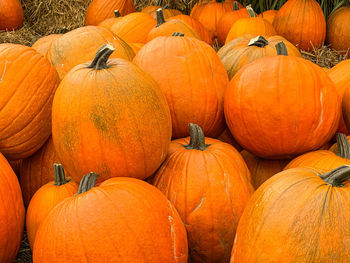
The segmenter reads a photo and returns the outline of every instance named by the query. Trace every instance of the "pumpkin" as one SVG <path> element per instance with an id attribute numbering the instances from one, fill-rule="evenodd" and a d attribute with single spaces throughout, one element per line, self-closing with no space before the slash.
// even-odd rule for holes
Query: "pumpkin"
<path id="1" fill-rule="evenodd" d="M 314 0 L 288 0 L 278 11 L 274 20 L 273 25 L 278 35 L 280 35 L 284 37 L 299 48 L 305 50 L 311 50 L 318 47 L 323 44 L 326 34 L 326 21 L 322 10 L 318 2 Z"/>
<path id="2" fill-rule="evenodd" d="M 114 10 L 114 17 L 108 18 L 99 23 L 98 26 L 103 27 L 109 30 L 111 29 L 111 28 L 114 24 L 115 23 L 121 19 L 122 19 L 122 17 L 119 11 L 120 10 Z"/>
<path id="3" fill-rule="evenodd" d="M 132 0 L 93 0 L 89 5 L 86 12 L 85 17 L 85 25 L 97 25 L 101 22 L 108 18 L 116 17 L 114 11 L 118 10 L 121 15 L 124 16 L 128 14 L 136 11 L 135 7 Z"/>
<path id="4" fill-rule="evenodd" d="M 348 50 L 350 49 L 350 37 L 348 33 L 348 26 L 350 23 L 350 6 L 343 6 L 338 9 L 332 13 L 329 17 L 327 21 L 327 25 L 326 42 L 334 49 L 340 51 L 347 51 L 348 57 L 350 57 Z"/>
<path id="5" fill-rule="evenodd" d="M 47 55 L 48 58 L 55 67 L 61 80 L 75 66 L 93 59 L 96 52 L 100 46 L 106 43 L 110 43 L 117 51 L 111 56 L 128 60 L 132 60 L 135 54 L 130 46 L 120 38 L 105 28 L 96 26 L 88 26 L 84 27 L 81 27 L 64 34 L 59 38 L 53 41 Z"/>
<path id="6" fill-rule="evenodd" d="M 130 46 L 133 50 L 136 55 L 140 49 L 144 46 L 144 43 L 129 43 Z"/>
<path id="7" fill-rule="evenodd" d="M 186 230 L 177 211 L 161 192 L 153 186 L 143 181 L 131 178 L 114 178 L 104 182 L 99 186 L 94 187 L 96 179 L 96 174 L 92 173 L 84 177 L 80 184 L 77 196 L 67 198 L 54 208 L 40 225 L 36 236 L 33 253 L 33 261 L 37 263 L 46 262 L 65 262 L 69 263 L 78 262 L 166 262 L 186 263 L 188 254 Z M 56 251 L 60 251 L 58 256 Z"/>
<path id="8" fill-rule="evenodd" d="M 48 60 L 32 48 L 23 45 L 6 43 L 8 44 L 0 44 L 0 152 L 5 155 L 8 160 L 16 160 L 26 158 L 33 154 L 43 145 L 50 135 L 51 131 L 51 109 L 53 97 L 58 84 L 58 77 L 55 69 Z"/>
<path id="9" fill-rule="evenodd" d="M 171 36 L 175 33 L 178 32 L 183 34 L 188 37 L 193 37 L 199 39 L 201 39 L 200 38 L 189 25 L 184 22 L 183 21 L 174 19 L 174 20 L 165 21 L 165 18 L 164 18 L 162 9 L 158 9 L 157 12 L 157 24 L 149 33 L 147 38 L 147 42 L 149 42 L 153 39 L 160 36 Z"/>
<path id="10" fill-rule="evenodd" d="M 282 43 L 278 43 L 278 56 L 261 58 L 245 66 L 235 74 L 228 86 L 225 96 L 225 115 L 227 124 L 232 134 L 241 146 L 258 157 L 269 159 L 287 159 L 303 153 L 317 149 L 332 138 L 336 131 L 340 116 L 340 100 L 334 85 L 325 71 L 315 64 L 302 58 L 294 56 L 287 56 L 286 46 Z"/>
<path id="11" fill-rule="evenodd" d="M 224 129 L 225 123 L 223 111 L 223 99 L 224 91 L 228 83 L 228 78 L 225 70 L 219 58 L 213 48 L 204 42 L 191 37 L 175 36 L 169 37 L 159 37 L 146 44 L 137 54 L 133 62 L 143 70 L 148 73 L 156 80 L 166 97 L 170 109 L 172 122 L 172 138 L 182 138 L 188 136 L 189 132 L 187 127 L 188 123 L 197 122 L 208 136 L 213 137 L 219 136 Z"/>
<path id="12" fill-rule="evenodd" d="M 198 21 L 190 16 L 181 14 L 181 15 L 174 16 L 168 19 L 168 20 L 172 20 L 175 19 L 180 20 L 184 22 L 192 28 L 194 32 L 198 35 L 199 38 L 210 45 L 212 45 L 212 38 L 211 36 L 205 27 Z"/>
<path id="13" fill-rule="evenodd" d="M 288 161 L 289 160 L 273 160 L 263 159 L 256 156 L 245 150 L 244 149 L 241 153 L 241 154 L 249 169 L 251 176 L 251 181 L 254 188 L 257 189 L 267 180 L 274 175 L 282 171 L 285 166 L 287 165 Z"/>
<path id="14" fill-rule="evenodd" d="M 41 54 L 46 57 L 52 43 L 55 40 L 62 36 L 62 34 L 50 34 L 50 35 L 39 38 L 32 46 L 35 50 Z"/>
<path id="15" fill-rule="evenodd" d="M 343 95 L 342 100 L 341 106 L 342 110 L 342 114 L 343 118 L 346 128 L 347 131 L 350 131 L 350 88 L 346 88 Z"/>
<path id="16" fill-rule="evenodd" d="M 259 13 L 259 17 L 261 17 L 267 21 L 271 24 L 273 24 L 274 19 L 278 11 L 276 10 L 267 10 L 265 11 L 260 14 Z"/>
<path id="17" fill-rule="evenodd" d="M 4 156 L 0 152 L 0 208 L 1 206 L 0 215 L 0 220 L 3 224 L 0 224 L 0 262 L 5 263 L 14 261 L 19 250 L 22 238 L 24 225 L 25 213 L 21 192 L 17 178 L 14 172 Z"/>
<path id="18" fill-rule="evenodd" d="M 216 138 L 221 141 L 227 143 L 233 146 L 236 150 L 240 151 L 244 149 L 237 143 L 237 142 L 232 135 L 229 129 L 226 127 L 224 131 Z"/>
<path id="19" fill-rule="evenodd" d="M 151 16 L 145 13 L 140 12 L 136 12 L 125 16 L 121 19 L 117 21 L 111 26 L 110 30 L 124 40 L 124 41 L 132 43 L 132 42 L 139 43 L 146 43 L 147 38 L 148 34 L 151 30 L 158 23 Z"/>
<path id="20" fill-rule="evenodd" d="M 233 244 L 236 227 L 246 204 L 254 191 L 249 181 L 250 175 L 247 167 L 238 151 L 231 146 L 216 139 L 206 138 L 198 125 L 189 124 L 190 132 L 190 138 L 184 138 L 173 141 L 169 149 L 167 158 L 154 177 L 153 184 L 165 194 L 168 199 L 173 203 L 180 215 L 187 230 L 191 262 L 228 262 Z"/>
<path id="21" fill-rule="evenodd" d="M 225 42 L 226 44 L 235 39 L 242 36 L 249 34 L 257 36 L 260 35 L 267 37 L 276 35 L 276 32 L 272 25 L 266 20 L 261 17 L 256 17 L 256 15 L 254 11 L 251 7 L 250 5 L 246 7 L 250 17 L 248 18 L 242 18 L 236 21 L 233 25 L 228 33 L 227 37 Z"/>
<path id="22" fill-rule="evenodd" d="M 306 168 L 300 168 L 290 169 L 277 174 L 262 185 L 253 195 L 246 207 L 238 225 L 235 242 L 232 252 L 231 263 L 278 262 L 288 263 L 327 262 L 350 262 L 350 253 L 349 255 L 350 244 L 346 241 L 350 234 L 350 230 L 347 218 L 350 216 L 349 191 L 350 166 L 342 166 L 328 173 L 316 169 Z"/>
<path id="23" fill-rule="evenodd" d="M 154 80 L 131 62 L 121 59 L 108 59 L 114 48 L 106 43 L 97 53 L 92 62 L 81 64 L 72 69 L 62 81 L 55 94 L 52 110 L 53 125 L 52 130 L 53 142 L 60 161 L 73 179 L 78 183 L 83 175 L 91 171 L 97 171 L 100 175 L 99 180 L 103 181 L 111 177 L 122 176 L 134 177 L 143 179 L 153 174 L 164 160 L 170 143 L 171 135 L 171 119 L 168 105 L 162 91 Z"/>
<path id="24" fill-rule="evenodd" d="M 20 174 L 20 167 L 22 163 L 23 160 L 19 159 L 20 160 L 12 160 L 14 161 L 8 160 L 8 161 L 11 167 L 17 176 L 18 178 Z"/>
<path id="25" fill-rule="evenodd" d="M 220 44 L 224 44 L 228 34 L 231 28 L 234 24 L 237 21 L 242 18 L 248 18 L 250 17 L 248 12 L 246 8 L 239 9 L 238 3 L 236 0 L 234 3 L 234 7 L 233 11 L 227 12 L 221 16 L 217 26 L 217 34 L 218 40 Z"/>
<path id="26" fill-rule="evenodd" d="M 71 180 L 67 180 L 65 176 L 63 167 L 59 164 L 54 164 L 54 180 L 42 186 L 35 194 L 31 200 L 27 210 L 26 219 L 26 227 L 28 238 L 29 243 L 31 248 L 33 248 L 34 243 L 37 230 L 39 226 L 54 207 L 68 197 L 74 196 L 78 190 L 78 184 Z"/>
<path id="27" fill-rule="evenodd" d="M 175 16 L 180 15 L 183 13 L 175 9 L 170 9 L 166 7 L 162 7 L 164 8 L 161 8 L 163 12 L 164 18 L 167 19 L 168 19 Z M 157 19 L 157 10 L 159 9 L 156 9 L 151 12 L 148 12 L 148 14 L 152 16 L 155 19 Z"/>
<path id="28" fill-rule="evenodd" d="M 142 9 L 141 12 L 150 14 L 151 13 L 154 11 L 155 11 L 160 8 L 162 8 L 163 0 L 157 0 L 157 1 L 156 5 L 147 6 Z"/>
<path id="29" fill-rule="evenodd" d="M 220 58 L 225 68 L 230 79 L 244 66 L 249 63 L 262 57 L 269 56 L 276 56 L 277 52 L 275 46 L 278 43 L 282 41 L 286 45 L 288 54 L 294 56 L 302 57 L 300 53 L 296 47 L 281 36 L 274 36 L 266 38 L 262 36 L 244 35 L 246 36 L 239 37 L 231 41 L 225 45 L 218 51 L 218 55 Z"/>
<path id="30" fill-rule="evenodd" d="M 21 4 L 19 0 L 4 0 L 0 2 L 0 30 L 5 30 L 9 31 L 19 29 L 23 24 L 24 15 L 23 10 Z"/>

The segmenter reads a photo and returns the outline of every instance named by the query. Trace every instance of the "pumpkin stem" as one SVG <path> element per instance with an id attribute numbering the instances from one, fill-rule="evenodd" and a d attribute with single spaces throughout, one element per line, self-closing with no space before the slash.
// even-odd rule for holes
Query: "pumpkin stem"
<path id="1" fill-rule="evenodd" d="M 54 185 L 58 186 L 63 185 L 69 182 L 70 181 L 66 179 L 63 167 L 61 164 L 54 163 L 53 165 L 54 171 Z"/>
<path id="2" fill-rule="evenodd" d="M 336 135 L 337 145 L 337 151 L 339 152 L 336 154 L 342 158 L 350 159 L 350 145 L 345 134 L 341 133 L 337 133 Z"/>
<path id="3" fill-rule="evenodd" d="M 268 41 L 262 36 L 258 36 L 254 38 L 253 38 L 249 41 L 248 46 L 256 46 L 262 48 L 268 45 Z"/>
<path id="4" fill-rule="evenodd" d="M 248 12 L 248 13 L 251 18 L 256 17 L 256 13 L 255 12 L 251 6 L 252 5 L 248 5 L 247 7 L 246 5 L 246 8 Z"/>
<path id="5" fill-rule="evenodd" d="M 120 10 L 114 10 L 114 14 L 116 18 L 121 17 L 121 15 L 119 11 Z"/>
<path id="6" fill-rule="evenodd" d="M 77 195 L 83 193 L 87 192 L 88 191 L 95 186 L 96 181 L 99 175 L 96 174 L 92 172 L 90 172 L 90 173 L 84 176 L 81 181 L 79 187 Z"/>
<path id="7" fill-rule="evenodd" d="M 233 11 L 235 11 L 239 10 L 239 6 L 237 2 L 238 1 L 234 1 L 233 6 Z"/>
<path id="8" fill-rule="evenodd" d="M 344 185 L 342 184 L 346 181 L 350 179 L 350 166 L 348 165 L 343 165 L 335 169 L 328 173 L 324 174 L 321 176 L 320 177 L 327 183 L 333 186 L 334 187 L 340 187 Z"/>
<path id="9" fill-rule="evenodd" d="M 108 60 L 111 54 L 114 52 L 115 48 L 112 46 L 108 44 L 104 44 L 97 52 L 92 63 L 86 68 L 92 68 L 96 70 L 100 70 L 103 69 L 108 68 L 107 63 Z"/>
<path id="10" fill-rule="evenodd" d="M 158 27 L 164 23 L 165 23 L 165 20 L 162 8 L 160 8 L 156 10 L 157 22 L 156 28 L 157 27 Z"/>
<path id="11" fill-rule="evenodd" d="M 173 36 L 177 36 L 184 37 L 184 34 L 183 33 L 175 32 L 171 35 Z"/>
<path id="12" fill-rule="evenodd" d="M 210 144 L 205 144 L 205 137 L 203 132 L 201 128 L 196 124 L 191 123 L 188 125 L 190 132 L 190 140 L 189 145 L 183 146 L 187 149 L 192 149 L 204 151 Z"/>
<path id="13" fill-rule="evenodd" d="M 275 45 L 275 46 L 277 53 L 277 55 L 283 55 L 288 56 L 288 53 L 287 48 L 283 41 L 280 42 Z"/>

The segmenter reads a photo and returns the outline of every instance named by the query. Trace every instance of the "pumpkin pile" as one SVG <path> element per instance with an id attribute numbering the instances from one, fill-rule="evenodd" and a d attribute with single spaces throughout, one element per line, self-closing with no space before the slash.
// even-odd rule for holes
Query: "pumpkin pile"
<path id="1" fill-rule="evenodd" d="M 232 0 L 211 0 L 197 3 L 188 15 L 167 7 L 160 1 L 137 12 L 131 0 L 93 0 L 88 8 L 84 26 L 63 34 L 44 36 L 31 47 L 8 43 L 0 44 L 0 201 L 3 208 L 0 213 L 0 262 L 12 262 L 18 252 L 25 225 L 34 263 L 59 262 L 177 262 L 285 263 L 300 262 L 350 262 L 349 224 L 350 170 L 350 92 L 350 72 L 348 59 L 327 71 L 312 62 L 301 57 L 301 53 L 323 44 L 326 39 L 338 50 L 350 49 L 349 43 L 337 36 L 343 26 L 341 16 L 346 16 L 346 7 L 332 14 L 327 23 L 319 5 L 315 0 L 289 0 L 278 10 L 268 10 L 258 15 L 251 7 Z"/>

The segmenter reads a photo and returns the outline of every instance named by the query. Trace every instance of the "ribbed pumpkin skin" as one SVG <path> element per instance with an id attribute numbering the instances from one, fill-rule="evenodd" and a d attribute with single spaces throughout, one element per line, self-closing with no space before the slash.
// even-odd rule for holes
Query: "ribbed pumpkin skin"
<path id="1" fill-rule="evenodd" d="M 288 55 L 301 57 L 300 53 L 296 47 L 284 38 L 280 36 L 274 36 L 266 38 L 269 44 L 264 47 L 252 46 L 248 45 L 251 39 L 256 36 L 250 35 L 244 35 L 246 36 L 239 37 L 231 41 L 225 45 L 218 51 L 218 55 L 220 58 L 225 68 L 230 79 L 244 66 L 262 57 L 269 56 L 276 56 L 277 52 L 275 46 L 279 42 L 283 41 L 287 48 Z"/>
<path id="2" fill-rule="evenodd" d="M 1 1 L 0 2 L 0 30 L 6 30 L 10 31 L 13 30 L 18 29 L 22 26 L 24 17 L 23 9 L 19 0 L 3 0 Z"/>
<path id="3" fill-rule="evenodd" d="M 0 152 L 0 221 L 2 222 L 0 225 L 0 262 L 3 263 L 13 262 L 19 249 L 22 238 L 24 225 L 25 213 L 21 192 L 17 177 L 4 157 Z"/>
<path id="4" fill-rule="evenodd" d="M 261 14 L 259 14 L 259 17 L 261 17 L 267 21 L 271 24 L 273 24 L 273 22 L 278 11 L 276 10 L 269 10 L 265 11 Z"/>
<path id="5" fill-rule="evenodd" d="M 115 17 L 114 12 L 114 10 L 119 10 L 120 14 L 123 16 L 136 11 L 135 7 L 132 0 L 94 0 L 89 4 L 85 17 L 85 25 L 97 25 L 105 19 Z"/>
<path id="6" fill-rule="evenodd" d="M 277 34 L 273 26 L 266 20 L 260 17 L 251 17 L 249 18 L 244 18 L 240 19 L 234 23 L 234 24 L 231 28 L 227 36 L 225 43 L 226 44 L 235 39 L 242 36 L 249 34 L 257 36 L 260 35 L 267 37 L 278 35 Z"/>
<path id="7" fill-rule="evenodd" d="M 149 32 L 157 24 L 155 19 L 148 14 L 139 12 L 135 12 L 125 16 L 121 19 L 114 23 L 110 30 L 115 34 L 127 42 L 134 43 L 132 42 L 139 43 L 146 43 L 147 37 Z"/>
<path id="8" fill-rule="evenodd" d="M 121 59 L 110 59 L 106 65 L 110 68 L 98 70 L 86 68 L 90 63 L 79 65 L 69 72 L 60 85 L 55 95 L 53 106 L 53 127 L 52 132 L 54 144 L 59 158 L 67 173 L 78 183 L 84 174 L 94 171 L 99 175 L 100 182 L 112 177 L 125 176 L 143 179 L 154 173 L 166 157 L 171 137 L 171 121 L 169 109 L 165 98 L 156 82 L 148 75 L 132 63 Z"/>
<path id="9" fill-rule="evenodd" d="M 51 131 L 51 107 L 54 94 L 58 84 L 58 78 L 56 70 L 47 59 L 30 47 L 16 44 L 0 44 L 0 131 L 0 152 L 4 154 L 9 160 L 14 160 L 26 158 L 35 153 L 45 142 L 50 135 Z"/>
<path id="10" fill-rule="evenodd" d="M 282 171 L 285 166 L 287 165 L 288 161 L 289 160 L 272 160 L 264 159 L 257 157 L 245 150 L 241 151 L 242 156 L 247 165 L 248 168 L 251 174 L 251 178 L 252 184 L 255 189 L 258 189 L 263 183 L 274 175 Z"/>
<path id="11" fill-rule="evenodd" d="M 110 30 L 113 25 L 121 19 L 124 17 L 114 17 L 112 18 L 108 18 L 99 23 L 97 26 L 103 27 L 109 30 Z"/>
<path id="12" fill-rule="evenodd" d="M 153 184 L 164 193 L 175 206 L 181 217 L 187 229 L 191 262 L 228 262 L 232 247 L 237 224 L 247 202 L 254 191 L 249 181 L 250 176 L 249 171 L 240 154 L 231 146 L 218 140 L 206 138 L 205 143 L 211 145 L 203 151 L 194 149 L 188 150 L 183 147 L 190 143 L 189 138 L 174 140 L 170 147 L 167 159 L 155 175 Z"/>
<path id="13" fill-rule="evenodd" d="M 50 34 L 52 35 L 45 36 L 38 39 L 32 46 L 35 50 L 41 54 L 46 57 L 47 55 L 47 53 L 53 41 L 62 36 L 62 34 Z"/>
<path id="14" fill-rule="evenodd" d="M 275 263 L 279 262 L 288 263 L 327 262 L 349 262 L 350 258 L 348 252 L 350 248 L 347 238 L 350 234 L 348 219 L 350 215 L 350 202 L 349 181 L 345 182 L 345 187 L 333 187 L 322 180 L 319 176 L 321 171 L 304 168 L 297 168 L 284 171 L 276 175 L 263 184 L 253 195 L 245 209 L 238 226 L 235 242 L 232 252 L 231 263 Z"/>
<path id="15" fill-rule="evenodd" d="M 34 194 L 40 187 L 49 182 L 52 181 L 53 169 L 53 163 L 59 163 L 59 159 L 58 159 L 53 143 L 51 135 L 50 137 L 42 147 L 33 155 L 28 158 L 23 160 L 20 167 L 20 183 L 22 191 L 23 198 L 25 206 L 29 206 L 28 205 L 31 199 Z"/>
<path id="16" fill-rule="evenodd" d="M 202 41 L 189 37 L 160 37 L 148 43 L 143 47 L 135 57 L 134 62 L 155 79 L 161 88 L 167 99 L 171 114 L 173 131 L 172 134 L 173 138 L 182 138 L 190 135 L 187 127 L 188 123 L 195 123 L 199 125 L 207 136 L 214 137 L 218 136 L 224 130 L 223 99 L 224 92 L 228 83 L 228 78 L 225 70 L 215 51 L 208 45 Z"/>
<path id="17" fill-rule="evenodd" d="M 278 34 L 284 37 L 299 48 L 305 50 L 311 50 L 323 44 L 326 36 L 326 23 L 324 15 L 319 3 L 314 0 L 288 0 L 278 11 L 274 20 L 273 25 L 277 33 Z"/>
<path id="18" fill-rule="evenodd" d="M 349 32 L 350 16 L 350 6 L 341 7 L 331 14 L 327 21 L 327 29 L 326 40 L 327 44 L 331 45 L 332 48 L 339 51 L 347 51 L 350 47 L 350 37 L 348 33 Z M 347 57 L 350 57 L 349 52 Z"/>
<path id="19" fill-rule="evenodd" d="M 49 182 L 49 183 L 42 186 L 35 194 L 30 202 L 27 210 L 26 219 L 26 227 L 28 238 L 29 244 L 32 249 L 34 244 L 36 234 L 39 226 L 43 221 L 52 209 L 66 198 L 74 196 L 78 191 L 78 184 L 71 180 L 67 183 L 63 185 L 54 185 L 54 181 Z M 51 180 L 54 175 L 51 175 Z"/>
<path id="20" fill-rule="evenodd" d="M 54 208 L 39 228 L 35 242 L 33 256 L 34 262 L 65 262 L 69 263 L 92 262 L 164 262 L 187 263 L 187 239 L 185 227 L 173 205 L 154 187 L 142 181 L 130 178 L 113 178 L 94 188 L 85 193 L 67 199 Z"/>
<path id="21" fill-rule="evenodd" d="M 243 67 L 232 79 L 228 86 L 225 96 L 225 115 L 227 124 L 232 134 L 240 145 L 255 155 L 269 159 L 287 159 L 303 153 L 317 149 L 332 138 L 337 128 L 340 116 L 340 99 L 334 86 L 324 70 L 311 62 L 295 56 L 278 56 L 261 58 Z"/>
<path id="22" fill-rule="evenodd" d="M 175 19 L 180 20 L 184 22 L 191 27 L 194 31 L 199 37 L 202 40 L 210 45 L 212 44 L 212 38 L 207 29 L 198 21 L 192 17 L 190 16 L 181 14 L 181 15 L 174 16 L 168 19 L 168 20 L 172 20 Z"/>
<path id="23" fill-rule="evenodd" d="M 128 60 L 132 60 L 135 55 L 131 47 L 123 40 L 108 30 L 104 28 L 96 26 L 87 26 L 85 27 L 81 27 L 64 34 L 53 42 L 48 53 L 47 57 L 55 67 L 61 80 L 72 68 L 82 63 L 86 63 L 88 61 L 92 61 L 98 49 L 104 44 L 109 43 L 117 50 L 110 56 L 116 58 L 122 58 Z"/>

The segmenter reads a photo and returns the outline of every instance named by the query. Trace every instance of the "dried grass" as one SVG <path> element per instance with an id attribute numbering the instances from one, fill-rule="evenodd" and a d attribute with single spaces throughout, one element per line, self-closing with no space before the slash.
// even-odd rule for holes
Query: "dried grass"
<path id="1" fill-rule="evenodd" d="M 208 2 L 209 0 L 163 0 L 163 6 L 167 5 L 170 8 L 174 8 L 179 10 L 187 14 L 189 14 L 190 11 L 196 2 Z M 137 10 L 142 10 L 142 8 L 143 8 L 150 5 L 156 5 L 158 1 L 159 0 L 134 0 L 135 4 Z"/>
<path id="2" fill-rule="evenodd" d="M 313 49 L 313 50 L 308 52 L 303 50 L 301 51 L 303 58 L 307 59 L 313 62 L 321 67 L 327 68 L 331 68 L 342 61 L 346 59 L 347 59 L 347 52 L 344 52 L 336 51 L 324 45 L 318 48 Z"/>
<path id="3" fill-rule="evenodd" d="M 32 261 L 32 255 L 30 247 L 28 240 L 26 231 L 25 230 L 24 234 L 20 249 L 16 259 L 15 259 L 13 263 L 31 263 Z"/>

